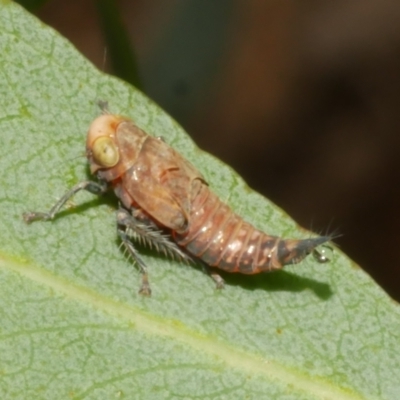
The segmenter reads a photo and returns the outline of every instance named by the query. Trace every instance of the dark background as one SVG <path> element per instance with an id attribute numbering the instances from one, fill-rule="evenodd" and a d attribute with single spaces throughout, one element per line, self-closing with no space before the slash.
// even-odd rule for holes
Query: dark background
<path id="1" fill-rule="evenodd" d="M 399 125 L 400 91 L 400 2 L 396 0 L 363 0 L 324 2 L 313 0 L 294 1 L 252 0 L 50 0 L 26 0 L 27 3 L 43 3 L 35 11 L 41 20 L 55 28 L 101 69 L 116 74 L 136 84 L 179 122 L 201 147 L 228 163 L 242 175 L 250 186 L 275 202 L 302 225 L 317 232 L 338 230 L 344 235 L 337 240 L 338 245 L 376 279 L 393 298 L 400 299 L 399 266 L 400 232 L 400 142 Z"/>

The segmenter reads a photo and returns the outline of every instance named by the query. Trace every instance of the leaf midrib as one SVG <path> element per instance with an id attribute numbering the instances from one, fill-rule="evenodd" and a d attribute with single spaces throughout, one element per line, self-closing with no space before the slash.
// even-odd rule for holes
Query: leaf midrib
<path id="1" fill-rule="evenodd" d="M 37 266 L 29 260 L 17 258 L 0 252 L 0 268 L 18 273 L 25 278 L 54 290 L 68 298 L 91 306 L 101 311 L 130 323 L 132 328 L 151 335 L 169 338 L 180 342 L 204 354 L 208 354 L 212 358 L 216 357 L 228 366 L 251 376 L 257 376 L 272 381 L 278 381 L 294 388 L 298 391 L 306 393 L 318 399 L 353 400 L 360 400 L 364 398 L 353 391 L 341 389 L 329 381 L 306 375 L 302 370 L 286 367 L 277 362 L 243 350 L 219 340 L 211 335 L 200 334 L 182 324 L 178 324 L 170 319 L 157 317 L 149 314 L 139 308 L 114 300 L 86 287 L 78 285 Z"/>

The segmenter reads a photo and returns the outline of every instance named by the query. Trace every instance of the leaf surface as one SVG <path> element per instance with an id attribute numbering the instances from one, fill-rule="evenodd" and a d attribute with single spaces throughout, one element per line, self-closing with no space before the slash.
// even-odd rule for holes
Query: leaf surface
<path id="1" fill-rule="evenodd" d="M 189 267 L 144 249 L 143 256 L 149 266 L 153 298 L 141 298 L 137 293 L 140 276 L 120 249 L 116 233 L 114 212 L 119 202 L 111 195 L 101 199 L 84 192 L 77 195 L 53 222 L 37 222 L 28 227 L 20 218 L 24 211 L 47 211 L 66 190 L 89 176 L 84 153 L 85 134 L 91 121 L 98 115 L 97 100 L 108 100 L 112 112 L 127 115 L 149 133 L 161 136 L 194 163 L 218 194 L 245 218 L 267 232 L 288 237 L 308 236 L 280 209 L 249 189 L 231 169 L 197 148 L 174 121 L 141 93 L 125 83 L 99 72 L 64 39 L 12 2 L 0 2 L 0 167 L 2 172 L 0 182 L 0 398 L 81 399 L 163 399 L 184 398 L 219 399 L 398 399 L 400 392 L 400 309 L 369 277 L 338 250 L 333 251 L 331 263 L 321 265 L 310 257 L 301 264 L 276 273 L 254 276 L 226 276 L 226 290 L 216 291 L 213 282 L 197 268 Z"/>

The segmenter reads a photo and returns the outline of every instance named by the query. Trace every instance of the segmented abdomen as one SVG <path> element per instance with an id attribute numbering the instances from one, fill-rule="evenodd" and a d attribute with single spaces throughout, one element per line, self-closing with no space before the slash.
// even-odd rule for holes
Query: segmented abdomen
<path id="1" fill-rule="evenodd" d="M 189 217 L 189 223 L 188 230 L 183 234 L 175 234 L 175 239 L 179 245 L 184 247 L 193 255 L 201 259 L 210 266 L 214 266 L 229 272 L 238 272 L 246 274 L 251 274 L 281 268 L 284 263 L 282 257 L 290 253 L 288 246 L 292 241 L 285 241 L 277 237 L 268 235 L 252 226 L 232 211 L 229 206 L 225 204 L 205 185 L 201 184 L 200 190 L 192 201 L 191 213 Z"/>

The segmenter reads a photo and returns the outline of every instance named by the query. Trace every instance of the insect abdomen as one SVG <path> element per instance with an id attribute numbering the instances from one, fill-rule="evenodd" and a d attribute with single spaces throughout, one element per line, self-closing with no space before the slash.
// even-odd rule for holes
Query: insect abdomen
<path id="1" fill-rule="evenodd" d="M 254 227 L 236 214 L 212 192 L 206 185 L 202 184 L 200 190 L 192 201 L 188 230 L 183 234 L 174 236 L 179 245 L 184 247 L 193 255 L 201 259 L 207 264 L 229 272 L 239 272 L 245 274 L 252 274 L 281 268 L 286 264 L 291 264 L 299 262 L 317 246 L 331 239 L 327 237 L 318 237 L 313 239 L 299 240 L 285 240 L 278 237 L 268 235 Z"/>

